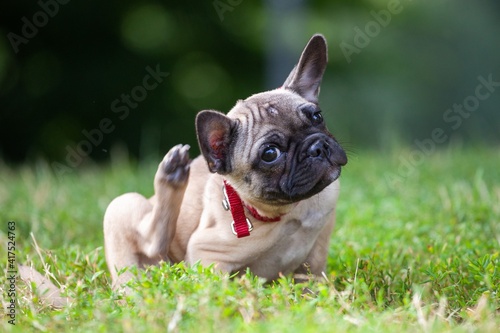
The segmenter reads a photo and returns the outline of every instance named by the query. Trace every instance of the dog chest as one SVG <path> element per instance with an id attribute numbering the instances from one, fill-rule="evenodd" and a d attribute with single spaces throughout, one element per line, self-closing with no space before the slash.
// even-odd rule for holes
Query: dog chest
<path id="1" fill-rule="evenodd" d="M 298 267 L 306 261 L 321 231 L 327 222 L 324 215 L 314 221 L 310 220 L 302 220 L 294 218 L 284 222 L 278 233 L 274 235 L 272 245 L 258 256 L 258 259 L 247 265 L 253 273 L 259 276 L 269 279 L 274 279 L 278 277 L 280 273 L 287 274 L 294 272 Z"/>

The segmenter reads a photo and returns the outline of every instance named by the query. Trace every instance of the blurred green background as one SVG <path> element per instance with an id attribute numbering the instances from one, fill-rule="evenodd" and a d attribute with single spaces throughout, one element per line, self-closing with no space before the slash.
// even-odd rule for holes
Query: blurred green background
<path id="1" fill-rule="evenodd" d="M 75 168 L 92 161 L 106 161 L 117 150 L 126 151 L 135 159 L 159 158 L 175 143 L 190 143 L 197 154 L 193 117 L 202 109 L 216 109 L 227 112 L 237 100 L 280 85 L 297 60 L 303 47 L 314 32 L 324 33 L 329 43 L 329 64 L 322 86 L 320 102 L 331 131 L 350 152 L 368 148 L 388 150 L 397 145 L 419 148 L 418 142 L 430 142 L 436 129 L 442 129 L 439 142 L 434 141 L 436 149 L 453 145 L 498 145 L 500 137 L 500 2 L 496 0 L 391 1 L 373 0 L 356 1 L 304 0 L 137 1 L 125 0 L 95 1 L 41 0 L 37 1 L 3 1 L 0 8 L 0 159 L 9 163 L 30 162 L 43 157 L 53 165 Z M 465 103 L 469 110 L 459 112 L 453 107 Z M 156 71 L 161 72 L 156 80 L 146 77 Z M 484 87 L 485 80 L 494 82 Z"/>

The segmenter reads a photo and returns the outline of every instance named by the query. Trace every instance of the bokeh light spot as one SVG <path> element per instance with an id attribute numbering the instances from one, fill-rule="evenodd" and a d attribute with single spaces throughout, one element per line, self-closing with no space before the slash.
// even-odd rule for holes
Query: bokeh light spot
<path id="1" fill-rule="evenodd" d="M 129 10 L 122 19 L 121 29 L 122 39 L 125 45 L 132 50 L 144 53 L 156 53 L 167 47 L 169 39 L 172 34 L 173 29 L 172 24 L 172 19 L 170 15 L 161 5 L 151 4 L 146 4 Z"/>

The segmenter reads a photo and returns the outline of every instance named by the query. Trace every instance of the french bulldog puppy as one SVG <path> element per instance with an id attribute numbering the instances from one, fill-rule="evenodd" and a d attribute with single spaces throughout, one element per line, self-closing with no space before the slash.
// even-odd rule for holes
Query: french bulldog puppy
<path id="1" fill-rule="evenodd" d="M 331 234 L 334 226 L 336 202 L 339 194 L 339 178 L 342 168 L 347 162 L 346 153 L 326 127 L 318 102 L 320 85 L 327 63 L 327 46 L 325 38 L 320 34 L 312 36 L 305 48 L 298 63 L 280 88 L 256 94 L 237 102 L 227 115 L 213 110 L 200 111 L 196 118 L 196 131 L 202 155 L 191 161 L 188 155 L 189 145 L 179 145 L 172 148 L 160 163 L 154 179 L 154 196 L 148 199 L 137 193 L 128 193 L 115 198 L 107 208 L 104 218 L 105 252 L 114 287 L 119 287 L 133 276 L 129 271 L 118 274 L 124 267 L 152 265 L 161 261 L 212 264 L 220 271 L 234 273 L 243 272 L 248 268 L 257 275 L 269 280 L 277 278 L 280 274 L 303 273 L 321 274 L 325 269 Z"/>

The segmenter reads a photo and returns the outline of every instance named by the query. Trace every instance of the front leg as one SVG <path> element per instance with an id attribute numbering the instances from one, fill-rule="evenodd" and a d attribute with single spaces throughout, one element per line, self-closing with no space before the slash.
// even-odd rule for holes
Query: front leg
<path id="1" fill-rule="evenodd" d="M 188 180 L 190 167 L 190 162 L 188 153 L 189 149 L 189 145 L 177 145 L 168 152 L 159 166 L 154 179 L 155 197 L 152 198 L 153 204 L 153 208 L 150 214 L 146 215 L 141 221 L 137 229 L 143 241 L 141 248 L 144 255 L 151 258 L 167 253 L 176 231 L 176 225 Z"/>
<path id="2" fill-rule="evenodd" d="M 312 274 L 317 277 L 322 276 L 326 269 L 326 263 L 328 255 L 331 236 L 334 227 L 335 221 L 335 209 L 327 216 L 327 223 L 322 230 L 307 257 L 305 261 L 294 273 L 300 275 L 308 274 Z"/>

